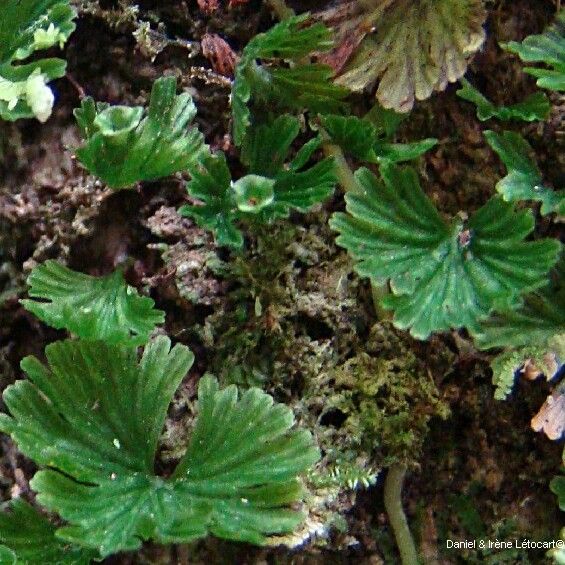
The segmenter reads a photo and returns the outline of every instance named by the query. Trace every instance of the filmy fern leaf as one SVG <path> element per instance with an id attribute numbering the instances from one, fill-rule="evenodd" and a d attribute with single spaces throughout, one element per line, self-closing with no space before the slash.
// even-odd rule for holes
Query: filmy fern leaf
<path id="1" fill-rule="evenodd" d="M 47 84 L 51 80 L 65 76 L 66 62 L 59 58 L 40 59 L 22 63 L 35 52 L 57 45 L 62 47 L 76 27 L 73 21 L 76 14 L 67 0 L 5 0 L 2 4 L 0 22 L 0 118 L 7 120 L 35 117 L 42 122 L 46 121 L 51 113 L 55 97 Z"/>
<path id="2" fill-rule="evenodd" d="M 537 85 L 542 88 L 559 91 L 565 91 L 565 9 L 561 9 L 554 23 L 542 34 L 528 36 L 522 43 L 513 41 L 502 46 L 506 49 L 517 54 L 525 63 L 545 63 L 551 69 L 530 67 L 526 68 L 525 72 L 537 78 Z"/>
<path id="3" fill-rule="evenodd" d="M 255 101 L 267 105 L 286 109 L 322 111 L 335 110 L 343 106 L 342 101 L 349 92 L 344 88 L 334 85 L 331 80 L 333 72 L 329 66 L 304 62 L 304 58 L 313 52 L 324 51 L 330 48 L 332 44 L 330 31 L 320 23 L 308 25 L 309 14 L 302 14 L 288 19 L 278 24 L 265 33 L 256 35 L 245 47 L 236 69 L 232 93 L 233 137 L 236 145 L 240 146 L 248 129 L 251 125 L 250 102 Z M 272 63 L 280 59 L 294 63 L 291 68 L 278 67 Z"/>
<path id="4" fill-rule="evenodd" d="M 553 376 L 556 367 L 550 367 L 548 360 L 555 360 L 558 368 L 565 360 L 565 288 L 553 284 L 527 296 L 521 309 L 497 312 L 481 323 L 473 334 L 477 346 L 482 349 L 502 347 L 507 349 L 495 357 L 491 364 L 493 372 L 493 382 L 496 386 L 495 398 L 504 399 L 511 392 L 515 379 L 515 373 L 528 360 L 549 378 Z M 563 285 L 562 279 L 557 285 Z"/>
<path id="5" fill-rule="evenodd" d="M 55 534 L 57 527 L 52 524 L 34 508 L 22 499 L 13 499 L 9 505 L 0 513 L 0 543 L 12 553 L 12 557 L 3 558 L 0 552 L 0 564 L 5 565 L 9 563 L 22 565 L 29 564 L 88 565 L 95 556 L 95 552 L 68 543 L 58 539 Z"/>
<path id="6" fill-rule="evenodd" d="M 340 70 L 336 82 L 358 92 L 379 80 L 376 96 L 382 106 L 408 113 L 416 100 L 426 99 L 435 91 L 445 90 L 449 82 L 457 81 L 465 72 L 469 57 L 481 47 L 485 37 L 482 26 L 486 15 L 483 3 L 479 0 L 373 0 L 369 2 L 355 2 L 360 11 L 357 29 L 351 30 L 353 37 L 361 31 L 365 35 L 353 55 Z M 352 38 L 346 35 L 339 40 L 345 47 Z M 341 25 L 346 28 L 349 21 Z"/>
<path id="7" fill-rule="evenodd" d="M 483 95 L 465 79 L 461 79 L 462 86 L 456 93 L 459 97 L 476 105 L 478 120 L 485 121 L 494 117 L 504 121 L 515 120 L 531 121 L 544 120 L 549 116 L 551 105 L 549 100 L 545 94 L 541 92 L 537 92 L 529 96 L 521 102 L 508 106 L 496 106 Z"/>
<path id="8" fill-rule="evenodd" d="M 69 522 L 56 532 L 59 539 L 97 549 L 103 557 L 115 552 L 140 548 L 142 540 L 152 539 L 160 543 L 186 543 L 210 533 L 224 538 L 262 544 L 269 534 L 291 532 L 303 516 L 290 506 L 302 497 L 297 477 L 319 458 L 309 432 L 292 428 L 294 416 L 286 406 L 274 404 L 270 396 L 253 387 L 239 397 L 235 385 L 220 391 L 214 378 L 201 378 L 198 391 L 198 417 L 186 452 L 170 478 L 158 477 L 153 469 L 156 452 L 168 408 L 174 392 L 192 364 L 193 356 L 185 346 L 177 345 L 172 349 L 169 339 L 161 336 L 147 345 L 139 363 L 134 348 L 108 345 L 102 342 L 60 341 L 46 347 L 47 367 L 34 358 L 23 359 L 22 366 L 29 378 L 7 388 L 3 397 L 12 417 L 0 414 L 0 429 L 11 434 L 21 451 L 49 470 L 38 471 L 31 483 L 39 502 Z"/>
<path id="9" fill-rule="evenodd" d="M 392 143 L 388 138 L 378 134 L 377 129 L 370 121 L 353 116 L 323 115 L 320 119 L 323 127 L 333 143 L 337 144 L 346 152 L 363 161 L 375 163 L 397 163 L 416 159 L 437 144 L 437 139 L 430 138 L 406 144 L 400 143 Z"/>
<path id="10" fill-rule="evenodd" d="M 113 106 L 103 103 L 95 103 L 91 97 L 82 101 L 81 107 L 75 110 L 75 116 L 85 139 L 85 145 L 76 151 L 79 160 L 91 173 L 97 175 L 110 187 L 116 189 L 129 187 L 140 181 L 151 181 L 186 169 L 198 159 L 204 148 L 203 136 L 196 127 L 188 127 L 197 112 L 191 97 L 187 92 L 176 96 L 176 80 L 172 77 L 157 79 L 153 86 L 148 111 L 140 107 Z"/>
<path id="11" fill-rule="evenodd" d="M 542 175 L 532 157 L 533 152 L 527 141 L 517 133 L 508 131 L 499 134 L 493 131 L 485 131 L 484 134 L 490 146 L 498 155 L 508 170 L 508 175 L 497 183 L 496 188 L 506 201 L 532 200 L 541 202 L 541 214 L 545 215 L 554 212 L 560 215 L 565 215 L 565 190 L 555 191 L 543 185 Z"/>
<path id="12" fill-rule="evenodd" d="M 94 277 L 74 271 L 53 260 L 49 260 L 34 269 L 28 278 L 30 299 L 21 300 L 24 307 L 44 322 L 58 329 L 66 329 L 84 339 L 95 340 L 104 340 L 110 343 L 128 343 L 140 345 L 146 341 L 156 325 L 164 322 L 164 312 L 153 308 L 154 303 L 151 298 L 139 296 L 136 290 L 125 283 L 122 272 L 118 270 L 108 276 Z"/>
<path id="13" fill-rule="evenodd" d="M 305 144 L 297 153 L 294 159 L 289 161 L 290 148 L 300 131 L 298 118 L 283 114 L 270 123 L 252 128 L 245 138 L 242 148 L 241 160 L 248 168 L 249 174 L 233 182 L 223 153 L 207 154 L 190 170 L 192 178 L 187 187 L 190 195 L 202 201 L 204 205 L 185 205 L 178 211 L 182 214 L 192 217 L 202 226 L 213 231 L 219 244 L 239 248 L 243 243 L 243 236 L 235 224 L 241 220 L 268 223 L 276 219 L 287 217 L 292 209 L 305 211 L 332 195 L 336 181 L 333 159 L 327 158 L 306 169 L 308 161 L 321 142 L 316 138 Z"/>
<path id="14" fill-rule="evenodd" d="M 544 285 L 547 273 L 557 260 L 561 245 L 555 239 L 532 242 L 523 241 L 533 229 L 534 221 L 530 211 L 515 212 L 512 206 L 499 198 L 493 198 L 465 223 L 458 218 L 447 224 L 419 186 L 417 175 L 413 169 L 387 165 L 382 167 L 383 183 L 365 168 L 357 171 L 356 178 L 363 191 L 360 195 L 346 194 L 347 214 L 337 213 L 332 217 L 330 226 L 341 233 L 336 242 L 348 250 L 355 260 L 357 273 L 382 283 L 389 280 L 392 293 L 383 299 L 382 305 L 395 311 L 394 324 L 401 328 L 409 328 L 414 337 L 425 338 L 432 332 L 461 327 L 473 328 L 497 306 L 516 307 L 520 294 Z"/>

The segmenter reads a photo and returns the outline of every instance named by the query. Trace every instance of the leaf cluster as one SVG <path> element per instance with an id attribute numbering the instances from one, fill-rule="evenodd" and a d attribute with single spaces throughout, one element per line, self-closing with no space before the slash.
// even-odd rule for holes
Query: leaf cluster
<path id="1" fill-rule="evenodd" d="M 185 453 L 168 477 L 155 473 L 159 441 L 172 397 L 193 363 L 194 356 L 185 345 L 172 346 L 169 338 L 161 335 L 147 344 L 139 360 L 137 346 L 163 315 L 152 309 L 152 301 L 140 297 L 124 281 L 120 271 L 100 279 L 82 275 L 51 261 L 36 268 L 30 277 L 30 295 L 51 301 L 26 300 L 23 304 L 53 326 L 68 328 L 83 338 L 55 342 L 45 348 L 46 365 L 34 357 L 26 357 L 20 364 L 27 377 L 6 388 L 2 397 L 10 414 L 0 414 L 0 431 L 10 434 L 22 452 L 42 467 L 30 482 L 39 503 L 66 521 L 57 528 L 24 503 L 16 502 L 0 518 L 0 558 L 13 562 L 34 562 L 39 552 L 60 563 L 84 563 L 96 556 L 103 558 L 115 552 L 139 549 L 143 541 L 152 540 L 161 543 L 186 543 L 210 534 L 232 540 L 264 544 L 270 535 L 290 533 L 304 517 L 296 508 L 304 493 L 298 477 L 320 457 L 309 431 L 293 428 L 294 418 L 290 409 L 254 387 L 240 394 L 234 385 L 221 390 L 215 378 L 206 375 L 199 380 L 197 417 Z"/>
<path id="2" fill-rule="evenodd" d="M 331 80 L 334 71 L 327 65 L 308 62 L 308 57 L 314 52 L 324 52 L 332 47 L 331 31 L 320 23 L 310 24 L 308 14 L 292 17 L 276 25 L 265 33 L 258 34 L 246 45 L 236 68 L 231 97 L 233 120 L 233 139 L 237 146 L 242 144 L 246 133 L 252 124 L 251 104 L 257 104 L 265 108 L 291 109 L 301 111 L 307 109 L 316 112 L 336 110 L 343 107 L 343 100 L 348 93 L 348 89 L 335 85 Z M 277 64 L 280 60 L 290 65 Z"/>
<path id="3" fill-rule="evenodd" d="M 83 100 L 80 108 L 75 110 L 75 116 L 86 143 L 76 151 L 79 160 L 91 173 L 96 175 L 112 188 L 117 189 L 130 187 L 140 181 L 151 181 L 189 168 L 198 158 L 204 149 L 203 136 L 196 127 L 188 127 L 197 112 L 191 97 L 187 92 L 176 96 L 176 79 L 171 77 L 157 79 L 153 85 L 148 110 L 141 107 L 114 106 L 94 101 L 90 96 Z"/>
<path id="4" fill-rule="evenodd" d="M 180 210 L 181 214 L 192 217 L 202 226 L 213 231 L 219 244 L 239 248 L 243 245 L 243 235 L 236 225 L 238 221 L 269 223 L 276 219 L 287 217 L 292 209 L 305 212 L 314 205 L 328 198 L 333 192 L 336 180 L 333 159 L 328 157 L 309 167 L 308 162 L 321 143 L 320 138 L 313 138 L 301 147 L 292 159 L 288 158 L 292 145 L 300 133 L 299 119 L 289 115 L 281 115 L 270 123 L 256 126 L 249 130 L 244 140 L 241 152 L 241 160 L 250 173 L 233 182 L 224 153 L 219 152 L 215 154 L 207 153 L 190 169 L 191 179 L 187 186 L 189 194 L 203 203 L 203 205 L 185 205 Z"/>

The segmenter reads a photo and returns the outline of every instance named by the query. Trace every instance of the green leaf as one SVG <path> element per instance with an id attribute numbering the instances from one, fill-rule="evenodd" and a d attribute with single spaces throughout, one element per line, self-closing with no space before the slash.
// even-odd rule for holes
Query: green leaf
<path id="1" fill-rule="evenodd" d="M 4 0 L 2 7 L 2 15 L 0 19 L 0 118 L 6 120 L 34 117 L 44 123 L 51 113 L 55 97 L 47 84 L 50 80 L 64 76 L 66 64 L 62 59 L 37 59 L 27 65 L 18 63 L 36 52 L 56 45 L 62 47 L 75 28 L 74 20 L 76 13 L 67 0 Z"/>
<path id="2" fill-rule="evenodd" d="M 14 563 L 22 565 L 26 564 L 39 563 L 65 565 L 88 565 L 96 555 L 93 551 L 77 547 L 58 539 L 55 534 L 57 528 L 28 503 L 21 499 L 13 499 L 4 511 L 0 513 L 0 543 L 5 545 L 0 547 L 0 564 Z M 6 557 L 2 556 L 2 548 L 3 546 Z M 7 552 L 11 552 L 11 557 Z"/>
<path id="3" fill-rule="evenodd" d="M 562 267 L 559 262 L 556 275 L 561 280 L 525 297 L 521 308 L 517 310 L 508 310 L 497 312 L 480 324 L 472 333 L 478 348 L 483 349 L 501 347 L 508 348 L 493 359 L 491 366 L 493 373 L 493 382 L 496 386 L 495 398 L 504 399 L 512 389 L 515 373 L 527 360 L 531 360 L 535 366 L 549 378 L 555 373 L 555 366 L 551 366 L 556 360 L 558 368 L 565 358 L 565 288 L 561 286 L 564 282 L 559 272 Z"/>
<path id="4" fill-rule="evenodd" d="M 53 260 L 49 260 L 34 269 L 28 277 L 30 299 L 21 300 L 22 305 L 44 322 L 58 329 L 64 328 L 84 339 L 93 340 L 104 340 L 110 343 L 128 343 L 140 345 L 146 341 L 157 324 L 164 322 L 164 312 L 153 308 L 154 302 L 151 298 L 139 296 L 136 290 L 125 283 L 122 272 L 118 270 L 111 274 L 103 277 L 94 277 L 74 271 Z"/>
<path id="5" fill-rule="evenodd" d="M 320 139 L 310 140 L 298 151 L 295 158 L 288 162 L 291 145 L 299 134 L 299 122 L 297 118 L 283 114 L 270 123 L 252 128 L 246 136 L 242 148 L 241 159 L 251 173 L 233 183 L 223 154 L 205 156 L 190 170 L 192 177 L 187 187 L 190 195 L 202 201 L 204 205 L 186 205 L 180 208 L 179 213 L 194 218 L 200 226 L 212 230 L 215 234 L 218 244 L 239 248 L 243 245 L 243 236 L 234 224 L 241 220 L 269 223 L 278 218 L 288 217 L 291 209 L 306 211 L 332 194 L 336 183 L 335 166 L 332 158 L 326 158 L 309 168 L 305 168 L 312 154 L 320 145 Z"/>
<path id="6" fill-rule="evenodd" d="M 505 131 L 501 134 L 491 131 L 485 131 L 484 134 L 490 146 L 499 156 L 508 170 L 507 176 L 497 183 L 496 188 L 506 201 L 534 200 L 542 203 L 541 214 L 546 215 L 554 212 L 560 215 L 565 215 L 565 191 L 554 191 L 547 187 L 543 186 L 541 173 L 532 158 L 533 152 L 529 144 L 522 136 L 515 132 Z"/>
<path id="7" fill-rule="evenodd" d="M 416 100 L 425 100 L 435 91 L 444 90 L 450 82 L 455 82 L 464 74 L 470 56 L 478 50 L 483 43 L 485 35 L 482 25 L 485 19 L 485 11 L 482 0 L 390 0 L 386 2 L 358 3 L 363 13 L 363 27 L 372 28 L 376 31 L 364 39 L 356 53 L 345 66 L 335 82 L 358 92 L 379 80 L 376 96 L 382 107 L 408 113 Z"/>
<path id="8" fill-rule="evenodd" d="M 482 122 L 494 117 L 504 121 L 515 120 L 531 121 L 544 120 L 549 116 L 551 106 L 550 101 L 544 93 L 537 92 L 527 97 L 524 101 L 507 107 L 503 106 L 497 107 L 485 97 L 464 78 L 460 80 L 463 87 L 456 92 L 459 97 L 475 104 L 477 108 L 477 116 Z"/>
<path id="9" fill-rule="evenodd" d="M 203 205 L 184 205 L 179 209 L 179 213 L 192 218 L 202 227 L 213 231 L 218 245 L 222 245 L 235 248 L 241 248 L 243 244 L 243 237 L 238 228 L 234 225 L 238 218 L 238 210 L 235 201 L 235 195 L 231 188 L 231 174 L 226 162 L 225 156 L 221 151 L 216 154 L 205 153 L 197 163 L 190 168 L 191 179 L 187 185 L 187 189 L 190 195 L 202 201 Z"/>
<path id="10" fill-rule="evenodd" d="M 343 99 L 348 94 L 347 90 L 332 83 L 333 71 L 329 66 L 304 62 L 304 58 L 313 52 L 325 52 L 332 47 L 331 33 L 322 23 L 308 25 L 309 14 L 292 17 L 276 25 L 265 33 L 256 35 L 245 47 L 236 69 L 231 98 L 233 118 L 233 137 L 236 145 L 241 145 L 252 122 L 249 105 L 253 102 L 270 110 L 274 106 L 280 109 L 327 111 L 337 110 L 343 107 Z M 281 60 L 294 63 L 290 68 L 275 65 L 276 60 Z"/>
<path id="11" fill-rule="evenodd" d="M 274 197 L 274 189 L 275 181 L 262 176 L 251 174 L 243 177 L 233 184 L 233 188 L 235 195 L 235 201 L 240 211 L 252 213 L 257 213 L 272 204 Z"/>
<path id="12" fill-rule="evenodd" d="M 130 187 L 138 182 L 155 180 L 189 168 L 205 150 L 203 137 L 196 127 L 188 127 L 197 112 L 191 97 L 187 92 L 176 96 L 176 79 L 172 77 L 156 79 L 152 89 L 148 110 L 138 107 L 113 106 L 103 103 L 96 103 L 90 98 L 86 98 L 74 113 L 78 124 L 85 138 L 85 145 L 76 151 L 79 160 L 91 173 L 97 175 L 110 187 L 116 189 Z"/>
<path id="13" fill-rule="evenodd" d="M 70 523 L 57 531 L 57 538 L 98 549 L 103 557 L 118 551 L 138 549 L 144 539 L 162 543 L 186 543 L 210 533 L 224 538 L 262 544 L 270 534 L 291 532 L 303 518 L 292 506 L 302 497 L 298 476 L 320 457 L 309 432 L 293 428 L 293 412 L 256 388 L 249 389 L 239 397 L 235 385 L 220 391 L 214 378 L 202 377 L 198 391 L 198 415 L 186 453 L 169 479 L 154 474 L 154 461 L 167 410 L 174 393 L 193 362 L 193 356 L 184 345 L 176 345 L 171 351 L 169 338 L 161 336 L 148 344 L 139 363 L 135 349 L 98 342 L 60 341 L 46 347 L 47 367 L 34 358 L 25 358 L 21 365 L 29 377 L 7 388 L 3 398 L 12 416 L 0 415 L 0 429 L 12 435 L 22 453 L 50 469 L 37 472 L 31 483 L 39 502 Z"/>
<path id="14" fill-rule="evenodd" d="M 526 68 L 525 72 L 537 78 L 537 85 L 541 88 L 559 91 L 565 91 L 565 10 L 560 10 L 555 22 L 542 34 L 529 36 L 522 43 L 513 41 L 503 45 L 505 49 L 518 55 L 525 63 L 543 63 L 553 69 L 539 68 Z"/>
<path id="15" fill-rule="evenodd" d="M 376 127 L 368 121 L 354 116 L 323 115 L 319 117 L 323 127 L 333 142 L 355 157 L 361 160 L 374 163 L 396 163 L 416 159 L 437 144 L 437 140 L 431 138 L 407 144 L 392 143 L 379 138 Z"/>
<path id="16" fill-rule="evenodd" d="M 559 506 L 562 511 L 565 511 L 565 476 L 557 476 L 551 481 L 550 486 L 551 490 L 557 497 Z"/>
<path id="17" fill-rule="evenodd" d="M 511 349 L 503 352 L 496 356 L 490 363 L 493 374 L 492 381 L 495 386 L 494 398 L 497 400 L 505 400 L 511 392 L 514 386 L 517 372 L 528 361 L 534 364 L 537 369 L 546 374 L 549 380 L 553 376 L 553 372 L 550 368 L 546 360 L 547 349 L 539 346 L 526 346 L 515 349 Z"/>
<path id="18" fill-rule="evenodd" d="M 497 347 L 522 347 L 547 344 L 558 335 L 565 333 L 565 288 L 553 289 L 549 287 L 525 296 L 521 309 L 500 311 L 481 323 L 480 327 L 473 334 L 477 346 L 481 349 L 489 349 Z M 565 360 L 565 350 L 562 356 Z"/>
<path id="19" fill-rule="evenodd" d="M 11 550 L 8 547 L 0 545 L 0 565 L 16 565 L 17 561 L 16 554 Z"/>
<path id="20" fill-rule="evenodd" d="M 262 211 L 262 220 L 268 222 L 278 218 L 287 217 L 291 208 L 304 212 L 316 204 L 328 198 L 333 192 L 336 182 L 333 158 L 323 159 L 311 167 L 304 169 L 309 158 L 318 145 L 318 139 L 308 143 L 299 150 L 295 159 L 286 166 L 288 159 L 291 145 L 299 134 L 299 122 L 297 118 L 283 114 L 270 123 L 252 128 L 246 137 L 242 149 L 242 160 L 252 174 L 259 174 L 273 178 L 275 182 L 273 204 Z"/>
<path id="21" fill-rule="evenodd" d="M 388 165 L 382 167 L 382 183 L 367 168 L 357 171 L 356 178 L 363 190 L 363 195 L 346 194 L 347 214 L 335 213 L 330 222 L 331 227 L 341 233 L 336 242 L 347 249 L 356 262 L 356 272 L 381 284 L 389 280 L 392 292 L 382 300 L 383 307 L 395 310 L 394 324 L 401 329 L 409 328 L 414 337 L 425 339 L 432 332 L 461 327 L 473 328 L 496 307 L 515 307 L 520 294 L 540 287 L 546 283 L 546 275 L 557 259 L 561 245 L 555 240 L 524 242 L 534 227 L 533 215 L 528 211 L 516 212 L 500 198 L 493 198 L 465 223 L 459 217 L 447 224 L 419 186 L 418 177 L 413 169 Z"/>
<path id="22" fill-rule="evenodd" d="M 331 141 L 359 160 L 375 163 L 379 160 L 374 149 L 375 144 L 377 141 L 377 132 L 373 124 L 368 121 L 355 117 L 357 116 L 320 115 L 320 121 L 322 126 L 331 139 Z"/>

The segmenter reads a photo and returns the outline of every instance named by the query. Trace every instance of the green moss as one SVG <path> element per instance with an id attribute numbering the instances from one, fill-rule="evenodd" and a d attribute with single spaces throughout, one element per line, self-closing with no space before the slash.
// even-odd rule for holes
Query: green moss
<path id="1" fill-rule="evenodd" d="M 311 382 L 304 401 L 313 410 L 320 409 L 318 417 L 318 431 L 330 457 L 341 457 L 346 456 L 358 458 L 362 453 L 374 466 L 383 467 L 398 461 L 410 466 L 417 464 L 430 419 L 435 416 L 445 418 L 449 415 L 448 407 L 439 397 L 439 393 L 430 375 L 422 369 L 415 356 L 401 337 L 394 331 L 388 322 L 374 325 L 367 344 L 367 352 L 359 352 L 353 357 L 321 374 Z"/>

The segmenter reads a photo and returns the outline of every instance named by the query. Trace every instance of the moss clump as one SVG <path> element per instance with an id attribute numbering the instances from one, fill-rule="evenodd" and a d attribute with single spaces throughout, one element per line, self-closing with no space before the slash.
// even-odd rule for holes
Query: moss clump
<path id="1" fill-rule="evenodd" d="M 449 413 L 448 405 L 440 399 L 438 390 L 430 374 L 424 370 L 407 344 L 387 322 L 374 325 L 367 344 L 366 352 L 360 352 L 343 363 L 322 373 L 310 383 L 304 401 L 310 412 L 318 413 L 317 424 L 322 443 L 330 458 L 359 458 L 362 454 L 373 466 L 382 467 L 398 462 L 408 465 L 417 465 L 430 420 L 434 416 L 446 419 Z"/>

